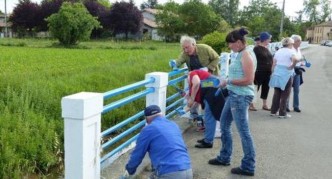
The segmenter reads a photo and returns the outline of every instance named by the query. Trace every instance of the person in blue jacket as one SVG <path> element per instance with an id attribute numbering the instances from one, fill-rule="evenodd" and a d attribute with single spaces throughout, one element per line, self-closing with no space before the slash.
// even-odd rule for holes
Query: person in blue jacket
<path id="1" fill-rule="evenodd" d="M 146 118 L 147 125 L 143 128 L 138 137 L 136 142 L 136 146 L 132 153 L 128 162 L 125 167 L 129 175 L 133 175 L 138 167 L 142 161 L 148 151 L 154 173 L 150 178 L 157 179 L 161 178 L 164 179 L 192 179 L 193 176 L 190 159 L 187 148 L 182 137 L 182 134 L 180 129 L 175 122 L 169 120 L 161 113 L 161 109 L 156 105 L 150 105 L 144 109 L 144 114 Z"/>

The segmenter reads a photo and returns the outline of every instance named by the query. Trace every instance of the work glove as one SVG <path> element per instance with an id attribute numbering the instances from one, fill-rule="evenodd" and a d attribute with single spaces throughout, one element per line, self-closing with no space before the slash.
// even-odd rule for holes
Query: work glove
<path id="1" fill-rule="evenodd" d="M 176 64 L 176 62 L 173 58 L 173 61 L 172 58 L 169 62 L 169 66 L 173 69 L 171 70 L 178 70 L 178 68 Z"/>

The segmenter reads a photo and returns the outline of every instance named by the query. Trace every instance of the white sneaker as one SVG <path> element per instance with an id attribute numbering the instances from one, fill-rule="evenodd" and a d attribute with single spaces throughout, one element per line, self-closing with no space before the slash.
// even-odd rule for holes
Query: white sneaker
<path id="1" fill-rule="evenodd" d="M 270 116 L 274 117 L 278 115 L 276 114 L 274 114 L 270 113 Z"/>
<path id="2" fill-rule="evenodd" d="M 279 114 L 278 118 L 291 118 L 291 115 L 287 114 L 284 116 L 280 116 Z"/>
<path id="3" fill-rule="evenodd" d="M 215 131 L 215 135 L 214 138 L 221 138 L 221 134 L 220 131 Z"/>

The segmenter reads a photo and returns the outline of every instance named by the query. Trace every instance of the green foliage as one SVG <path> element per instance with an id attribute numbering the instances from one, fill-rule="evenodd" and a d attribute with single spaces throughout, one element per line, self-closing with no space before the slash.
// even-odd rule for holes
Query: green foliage
<path id="1" fill-rule="evenodd" d="M 0 101 L 0 123 L 1 127 L 0 142 L 1 152 L 0 159 L 0 178 L 22 178 L 22 176 L 28 173 L 47 173 L 57 164 L 62 161 L 62 145 L 60 142 L 59 134 L 56 129 L 57 121 L 48 119 L 47 117 L 33 110 L 35 104 L 29 91 L 29 90 L 18 92 L 13 89 L 8 87 Z"/>
<path id="2" fill-rule="evenodd" d="M 205 4 L 198 0 L 190 0 L 186 2 L 185 2 L 180 6 L 179 11 L 179 15 L 183 22 L 184 22 L 184 26 L 182 30 L 183 33 L 193 36 L 197 36 L 199 38 L 203 37 L 204 35 L 212 32 L 216 30 L 217 30 L 220 20 L 221 22 L 221 17 L 216 14 L 211 7 Z"/>
<path id="3" fill-rule="evenodd" d="M 100 27 L 99 23 L 96 18 L 91 16 L 83 4 L 79 3 L 70 3 L 66 2 L 62 4 L 62 5 L 58 13 L 54 14 L 47 18 L 49 29 L 52 35 L 57 39 L 58 39 L 61 44 L 68 45 L 75 45 L 78 41 L 87 40 L 90 38 L 91 33 L 94 28 Z"/>
<path id="4" fill-rule="evenodd" d="M 180 5 L 172 1 L 168 2 L 162 7 L 162 11 L 156 15 L 156 20 L 159 26 L 158 33 L 167 37 L 165 38 L 170 41 L 177 40 L 181 34 L 187 34 L 191 36 L 195 36 L 200 39 L 201 37 L 218 29 L 221 19 L 213 10 L 211 7 L 205 4 L 198 0 L 189 0 Z"/>
<path id="5" fill-rule="evenodd" d="M 273 3 L 269 0 L 253 0 L 249 6 L 244 7 L 243 11 L 241 12 L 241 16 L 240 21 L 241 25 L 248 27 L 249 31 L 251 32 L 252 36 L 258 36 L 261 32 L 266 31 L 268 31 L 271 35 L 272 33 L 272 40 L 274 40 L 279 41 L 280 25 L 280 21 L 282 13 L 281 9 L 274 3 Z M 284 31 L 289 31 L 292 29 L 286 29 L 291 27 L 288 26 L 284 25 Z M 285 23 L 290 22 L 288 18 L 285 18 Z"/>
<path id="6" fill-rule="evenodd" d="M 239 0 L 210 0 L 209 3 L 209 4 L 215 12 L 221 16 L 222 18 L 226 20 L 226 22 L 232 26 L 235 26 L 238 20 L 239 8 Z"/>
<path id="7" fill-rule="evenodd" d="M 164 4 L 166 5 L 162 6 L 162 10 L 157 13 L 156 16 L 156 21 L 158 25 L 158 34 L 166 37 L 166 41 L 176 41 L 178 40 L 177 36 L 180 36 L 182 27 L 183 27 L 184 22 L 180 19 L 178 14 L 178 10 L 180 6 L 179 4 L 173 1 L 171 1 L 166 3 Z"/>
<path id="8" fill-rule="evenodd" d="M 209 45 L 219 54 L 224 51 L 227 51 L 228 49 L 227 42 L 226 44 L 225 39 L 227 35 L 227 33 L 226 32 L 222 33 L 217 31 L 213 31 L 215 32 L 205 35 L 201 41 L 201 43 L 203 43 Z"/>
<path id="9" fill-rule="evenodd" d="M 28 44 L 24 47 L 10 46 L 1 46 L 0 50 L 1 58 L 0 65 L 1 71 L 0 82 L 0 178 L 9 179 L 23 178 L 32 173 L 36 173 L 43 177 L 50 178 L 51 173 L 59 169 L 63 173 L 63 122 L 60 103 L 62 97 L 84 91 L 99 92 L 101 93 L 143 80 L 146 73 L 157 71 L 169 72 L 168 59 L 176 58 L 180 52 L 179 44 L 155 42 L 122 42 L 114 43 L 110 41 L 99 41 L 81 42 L 87 49 L 50 48 L 55 41 L 26 39 L 19 40 L 15 39 L 3 39 L 1 43 L 19 44 L 23 43 Z M 134 103 L 134 105 L 126 105 L 117 110 L 102 116 L 102 131 L 128 117 L 128 114 L 133 114 L 143 109 L 145 105 L 144 99 Z M 107 102 L 115 101 L 114 98 Z"/>

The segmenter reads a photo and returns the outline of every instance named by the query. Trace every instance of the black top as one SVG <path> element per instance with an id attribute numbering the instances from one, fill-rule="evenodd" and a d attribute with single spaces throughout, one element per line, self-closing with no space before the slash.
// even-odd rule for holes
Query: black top
<path id="1" fill-rule="evenodd" d="M 207 100 L 207 104 L 208 103 L 213 116 L 214 116 L 215 120 L 220 120 L 221 113 L 226 99 L 224 99 L 228 96 L 228 92 L 227 89 L 223 89 L 221 92 L 216 95 L 218 88 L 210 87 L 204 87 L 206 88 L 201 88 L 201 97 L 202 101 L 205 100 Z M 203 109 L 205 108 L 204 103 L 203 101 L 201 104 Z"/>
<path id="2" fill-rule="evenodd" d="M 199 55 L 190 55 L 190 69 L 193 70 L 194 70 L 198 69 L 203 68 L 203 67 L 200 62 L 198 56 Z"/>
<path id="3" fill-rule="evenodd" d="M 271 72 L 272 70 L 273 57 L 269 50 L 266 48 L 262 46 L 259 45 L 255 47 L 254 48 L 253 50 L 256 56 L 257 62 L 257 66 L 256 71 L 264 71 Z"/>

